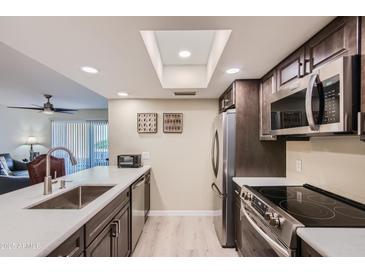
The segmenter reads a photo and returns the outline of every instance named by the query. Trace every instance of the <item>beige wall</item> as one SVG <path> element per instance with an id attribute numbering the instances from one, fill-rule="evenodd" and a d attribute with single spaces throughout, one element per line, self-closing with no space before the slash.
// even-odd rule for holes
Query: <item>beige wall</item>
<path id="1" fill-rule="evenodd" d="M 213 178 L 210 155 L 212 126 L 214 119 L 218 113 L 217 100 L 110 100 L 109 105 L 110 158 L 112 164 L 116 164 L 116 158 L 118 154 L 127 153 L 133 153 L 150 152 L 150 160 L 144 162 L 152 164 L 151 210 L 212 210 L 212 191 L 210 191 L 210 184 Z M 137 112 L 158 112 L 158 134 L 138 134 L 136 124 Z M 182 134 L 164 134 L 162 127 L 162 116 L 163 112 L 182 112 L 184 116 L 184 128 Z"/>
<path id="2" fill-rule="evenodd" d="M 29 146 L 24 145 L 28 136 L 35 136 L 41 145 L 35 145 L 34 150 L 38 152 L 45 153 L 48 149 L 51 143 L 51 120 L 108 120 L 108 113 L 106 109 L 87 109 L 78 111 L 74 115 L 56 114 L 49 116 L 36 111 L 8 109 L 6 106 L 0 105 L 0 153 L 10 152 L 14 158 L 20 160 L 24 158 L 29 158 Z"/>
<path id="3" fill-rule="evenodd" d="M 360 202 L 365 203 L 365 142 L 359 141 L 359 137 L 351 136 L 345 137 L 313 138 L 308 142 L 287 142 L 287 177 L 293 179 L 312 184 L 319 187 Z M 296 172 L 296 159 L 302 159 L 302 173 Z"/>

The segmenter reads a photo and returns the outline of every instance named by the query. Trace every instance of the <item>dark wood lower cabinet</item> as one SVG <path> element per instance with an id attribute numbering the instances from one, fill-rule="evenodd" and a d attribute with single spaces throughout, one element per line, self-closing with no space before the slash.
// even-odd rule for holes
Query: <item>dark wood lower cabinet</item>
<path id="1" fill-rule="evenodd" d="M 71 236 L 64 242 L 52 252 L 47 256 L 51 257 L 76 257 L 83 256 L 84 246 L 84 230 L 85 229 L 81 228 Z"/>
<path id="2" fill-rule="evenodd" d="M 320 254 L 304 241 L 302 239 L 300 242 L 300 257 L 323 257 Z"/>
<path id="3" fill-rule="evenodd" d="M 131 253 L 131 228 L 130 224 L 131 214 L 130 206 L 131 205 L 127 204 L 116 217 L 115 220 L 118 224 L 118 234 L 116 240 L 116 252 L 114 255 L 118 257 L 128 257 Z"/>
<path id="4" fill-rule="evenodd" d="M 106 226 L 102 231 L 86 249 L 86 257 L 114 257 L 116 252 L 115 250 L 116 248 L 116 243 L 115 245 L 117 229 L 118 223 L 114 222 Z"/>

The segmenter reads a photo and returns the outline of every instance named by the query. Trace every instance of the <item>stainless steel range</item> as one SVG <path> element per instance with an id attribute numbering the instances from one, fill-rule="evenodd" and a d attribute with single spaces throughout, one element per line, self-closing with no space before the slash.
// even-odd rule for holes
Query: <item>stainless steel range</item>
<path id="1" fill-rule="evenodd" d="M 296 233 L 297 227 L 365 227 L 365 206 L 321 189 L 306 184 L 302 186 L 243 186 L 241 190 L 241 220 L 243 244 L 242 256 L 297 256 L 298 239 Z"/>

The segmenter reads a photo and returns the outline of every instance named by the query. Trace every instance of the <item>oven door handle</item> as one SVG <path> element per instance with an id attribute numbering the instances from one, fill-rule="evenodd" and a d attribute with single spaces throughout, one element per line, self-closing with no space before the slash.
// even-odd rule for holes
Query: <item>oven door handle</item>
<path id="1" fill-rule="evenodd" d="M 314 86 L 319 80 L 319 75 L 316 73 L 312 75 L 311 74 L 310 78 L 306 92 L 305 101 L 305 106 L 306 114 L 309 126 L 311 130 L 316 131 L 319 129 L 319 126 L 315 124 L 312 107 L 312 99 Z"/>
<path id="2" fill-rule="evenodd" d="M 273 249 L 283 257 L 290 257 L 290 253 L 284 248 L 267 235 L 250 217 L 247 212 L 243 203 L 241 206 L 241 211 L 254 229 L 260 234 Z"/>

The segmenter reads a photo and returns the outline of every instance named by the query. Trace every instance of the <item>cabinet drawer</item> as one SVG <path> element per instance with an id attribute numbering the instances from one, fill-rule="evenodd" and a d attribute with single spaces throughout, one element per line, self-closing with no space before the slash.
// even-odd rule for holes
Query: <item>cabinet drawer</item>
<path id="1" fill-rule="evenodd" d="M 77 231 L 58 247 L 47 256 L 51 257 L 76 257 L 83 256 L 84 248 L 84 231 L 83 227 Z"/>
<path id="2" fill-rule="evenodd" d="M 130 190 L 128 189 L 119 195 L 111 202 L 93 217 L 85 226 L 85 239 L 86 247 L 90 245 L 90 244 L 99 234 L 112 220 L 123 207 L 129 202 L 130 196 Z"/>

